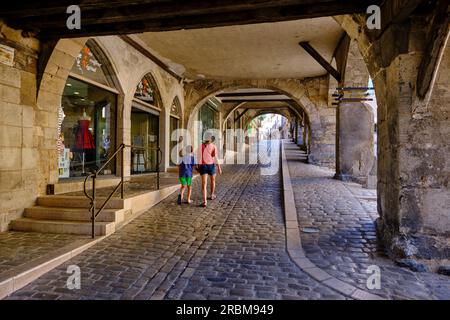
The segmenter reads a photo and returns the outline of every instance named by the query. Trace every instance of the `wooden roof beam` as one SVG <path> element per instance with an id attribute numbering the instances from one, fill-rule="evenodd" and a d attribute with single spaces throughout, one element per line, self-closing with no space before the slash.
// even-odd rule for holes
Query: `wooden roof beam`
<path id="1" fill-rule="evenodd" d="M 339 82 L 341 81 L 341 74 L 326 60 L 321 56 L 319 52 L 314 49 L 309 43 L 310 42 L 300 42 L 299 45 L 313 57 L 321 66 Z"/>

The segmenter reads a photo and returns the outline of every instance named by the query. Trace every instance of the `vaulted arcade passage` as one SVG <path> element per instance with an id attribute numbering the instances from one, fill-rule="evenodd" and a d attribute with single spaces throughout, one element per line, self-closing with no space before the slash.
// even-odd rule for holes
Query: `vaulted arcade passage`
<path id="1" fill-rule="evenodd" d="M 112 188 L 123 177 L 140 192 L 150 185 L 149 181 L 161 173 L 164 187 L 171 186 L 174 193 L 181 145 L 199 147 L 207 130 L 213 130 L 222 155 L 238 153 L 267 135 L 261 135 L 261 120 L 273 113 L 283 118 L 275 127 L 280 137 L 291 141 L 292 153 L 308 163 L 298 169 L 299 174 L 309 176 L 305 169 L 313 165 L 331 170 L 334 178 L 349 183 L 358 183 L 368 190 L 370 201 L 376 199 L 376 234 L 387 253 L 394 261 L 417 261 L 434 272 L 450 258 L 449 123 L 449 68 L 450 64 L 448 3 L 444 1 L 317 1 L 229 1 L 223 4 L 173 1 L 118 1 L 88 0 L 81 4 L 83 27 L 79 30 L 69 30 L 64 26 L 68 1 L 12 4 L 0 12 L 0 233 L 15 229 L 89 234 L 89 227 L 61 227 L 61 220 L 90 222 L 86 213 L 56 214 L 58 219 L 49 227 L 34 227 L 51 217 L 37 207 L 45 196 L 82 192 L 84 179 L 92 172 L 102 167 L 98 188 Z M 143 204 L 130 208 L 122 200 L 112 205 L 115 212 L 112 227 L 105 227 L 100 233 L 114 232 L 123 222 L 169 195 L 164 191 Z M 381 30 L 367 29 L 365 9 L 374 3 L 381 6 L 382 21 Z M 341 181 L 335 183 L 341 194 L 349 195 Z M 124 153 L 107 162 L 123 146 Z M 338 200 L 332 212 L 340 212 Z M 308 195 L 304 189 L 295 196 Z M 375 203 L 369 203 L 371 215 Z M 314 216 L 315 206 L 308 208 Z"/>

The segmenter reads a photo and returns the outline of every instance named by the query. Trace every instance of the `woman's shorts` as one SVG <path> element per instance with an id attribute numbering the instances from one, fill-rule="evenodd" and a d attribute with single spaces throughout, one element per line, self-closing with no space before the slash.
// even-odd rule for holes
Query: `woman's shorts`
<path id="1" fill-rule="evenodd" d="M 179 177 L 179 182 L 180 180 L 181 185 L 185 186 L 188 185 L 186 186 L 191 186 L 192 181 L 192 177 Z"/>
<path id="2" fill-rule="evenodd" d="M 200 175 L 204 175 L 207 174 L 211 176 L 216 174 L 216 168 L 215 164 L 203 164 L 205 165 L 200 165 L 199 172 L 200 170 Z"/>

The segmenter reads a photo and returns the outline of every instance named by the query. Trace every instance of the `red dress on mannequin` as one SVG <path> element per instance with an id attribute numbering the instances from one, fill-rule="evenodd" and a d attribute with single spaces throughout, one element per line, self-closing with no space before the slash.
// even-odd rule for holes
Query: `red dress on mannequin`
<path id="1" fill-rule="evenodd" d="M 90 120 L 85 119 L 81 119 L 77 121 L 79 125 L 76 135 L 75 144 L 75 148 L 81 151 L 95 149 L 95 145 L 94 140 L 92 134 L 89 130 Z"/>

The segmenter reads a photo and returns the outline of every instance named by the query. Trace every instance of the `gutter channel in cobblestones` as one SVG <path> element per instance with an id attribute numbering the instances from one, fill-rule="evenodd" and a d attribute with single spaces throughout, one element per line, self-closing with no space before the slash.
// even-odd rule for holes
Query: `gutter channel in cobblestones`
<path id="1" fill-rule="evenodd" d="M 311 260 L 307 258 L 302 246 L 293 190 L 290 177 L 288 163 L 286 157 L 284 146 L 284 141 L 282 140 L 280 145 L 281 151 L 281 163 L 283 190 L 283 200 L 285 220 L 286 230 L 286 240 L 287 252 L 295 264 L 304 272 L 322 284 L 344 295 L 349 298 L 359 300 L 380 300 L 384 298 L 377 295 L 369 293 L 354 286 L 344 282 L 334 277 L 314 264 Z"/>

